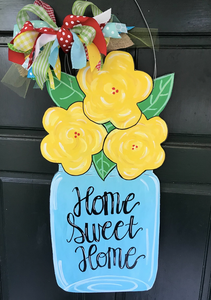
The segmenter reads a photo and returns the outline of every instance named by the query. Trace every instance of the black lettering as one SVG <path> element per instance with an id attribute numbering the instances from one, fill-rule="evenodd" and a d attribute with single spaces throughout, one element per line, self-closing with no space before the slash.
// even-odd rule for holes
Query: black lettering
<path id="1" fill-rule="evenodd" d="M 93 200 L 92 205 L 92 209 L 91 213 L 95 214 L 93 215 L 97 215 L 101 214 L 104 209 L 104 201 L 102 196 L 96 196 Z M 101 199 L 99 200 L 101 200 L 102 206 L 101 210 L 98 212 L 96 211 L 96 207 L 95 207 L 97 200 Z"/>
<path id="2" fill-rule="evenodd" d="M 97 246 L 94 244 L 89 247 L 88 256 L 89 263 L 92 270 L 96 270 L 98 266 L 94 267 L 96 268 L 93 267 L 91 258 L 97 251 Z M 92 251 L 93 247 L 94 249 L 92 253 Z"/>
<path id="3" fill-rule="evenodd" d="M 74 223 L 74 217 L 72 213 L 68 213 L 67 218 L 67 220 L 70 226 L 71 225 L 73 228 L 73 232 L 71 237 L 69 241 L 67 240 L 68 243 L 71 242 L 73 235 L 74 232 L 74 228 L 78 230 L 81 234 L 81 236 L 74 238 L 74 241 L 78 244 L 82 244 L 85 240 L 85 236 L 83 231 L 80 227 L 75 224 Z M 70 217 L 71 215 L 73 219 L 73 222 L 71 222 Z M 76 240 L 81 239 L 81 241 L 78 241 Z"/>
<path id="4" fill-rule="evenodd" d="M 140 205 L 140 202 L 136 202 L 130 210 L 128 212 L 127 206 L 128 202 L 132 201 L 135 197 L 135 194 L 133 193 L 129 193 L 124 202 L 124 206 L 123 211 L 126 215 L 127 214 L 131 213 L 133 209 L 134 209 L 136 205 Z"/>
<path id="5" fill-rule="evenodd" d="M 86 200 L 86 211 L 90 216 L 91 214 L 91 212 L 89 210 L 89 200 L 90 194 L 91 196 L 94 191 L 94 187 L 90 186 L 87 190 L 86 197 L 85 197 L 81 199 L 80 194 L 79 188 L 77 187 L 75 187 L 72 191 L 76 190 L 77 195 L 78 199 L 78 201 L 75 205 L 73 210 L 74 214 L 76 217 L 80 217 L 81 215 L 81 202 L 85 200 Z"/>
<path id="6" fill-rule="evenodd" d="M 97 263 L 97 265 L 100 267 L 104 267 L 106 265 L 107 261 L 107 253 L 101 252 L 97 255 L 96 259 Z M 99 262 L 100 258 L 103 259 L 101 258 L 105 258 L 104 264 L 100 264 L 100 260 Z"/>
<path id="7" fill-rule="evenodd" d="M 75 250 L 75 254 L 79 248 L 80 250 L 81 248 L 82 252 L 83 258 L 80 262 L 78 266 L 81 272 L 85 272 L 87 268 L 86 258 L 85 253 L 84 247 L 82 246 L 77 247 Z M 83 265 L 81 268 L 82 263 Z"/>
<path id="8" fill-rule="evenodd" d="M 133 239 L 139 231 L 139 230 L 143 230 L 143 228 L 141 227 L 138 229 L 137 230 L 134 235 L 132 233 L 133 225 L 137 225 L 139 223 L 137 222 L 138 223 L 133 223 L 134 217 L 135 216 L 131 216 L 130 219 L 130 223 L 125 225 L 129 225 L 129 229 L 128 234 L 131 239 Z"/>
<path id="9" fill-rule="evenodd" d="M 120 220 L 120 221 L 117 222 L 114 228 L 114 233 L 116 240 L 121 240 L 126 236 L 128 231 L 126 233 L 123 237 L 120 238 L 118 234 L 118 229 L 119 227 L 123 227 L 124 226 L 124 222 Z"/>
<path id="10" fill-rule="evenodd" d="M 105 230 L 112 227 L 112 222 L 111 221 L 107 221 L 107 223 L 106 221 L 102 227 L 102 236 L 105 240 L 109 240 L 113 235 L 113 232 L 110 237 L 106 237 L 105 232 L 107 231 Z"/>
<path id="11" fill-rule="evenodd" d="M 135 247 L 131 247 L 127 252 L 125 256 L 125 260 L 126 268 L 129 269 L 133 269 L 136 265 L 138 261 L 139 258 L 141 257 L 145 258 L 147 256 L 143 255 L 143 254 L 137 257 L 133 265 L 129 266 L 128 260 L 129 256 L 132 256 L 136 254 L 136 249 Z M 134 250 L 134 253 L 131 253 L 132 250 Z"/>

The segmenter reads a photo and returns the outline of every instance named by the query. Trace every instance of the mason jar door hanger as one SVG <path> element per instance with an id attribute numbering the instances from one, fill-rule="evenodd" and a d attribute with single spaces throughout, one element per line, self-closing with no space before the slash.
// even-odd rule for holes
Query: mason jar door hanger
<path id="1" fill-rule="evenodd" d="M 8 45 L 8 58 L 14 63 L 1 81 L 25 98 L 30 81 L 36 81 L 35 87 L 43 88 L 45 83 L 49 94 L 56 105 L 45 112 L 43 119 L 43 125 L 48 134 L 41 142 L 41 151 L 44 158 L 60 166 L 52 181 L 50 196 L 50 213 L 52 248 L 55 274 L 58 285 L 66 291 L 79 293 L 134 291 L 144 291 L 150 289 L 155 281 L 158 265 L 160 193 L 160 183 L 153 170 L 161 166 L 165 158 L 165 154 L 161 144 L 167 138 L 167 125 L 159 116 L 170 98 L 173 86 L 174 73 L 152 79 L 146 72 L 135 70 L 133 58 L 129 53 L 117 50 L 145 42 L 140 33 L 144 30 L 128 27 L 111 14 L 111 8 L 103 12 L 91 2 L 78 0 L 73 3 L 72 14 L 66 16 L 61 27 L 57 26 L 53 10 L 49 5 L 40 0 L 35 0 L 34 4 L 29 4 L 19 11 L 14 29 L 14 37 Z M 70 58 L 72 68 L 78 69 L 77 77 L 61 72 L 60 51 Z M 33 13 L 42 20 L 30 20 L 27 11 Z M 87 6 L 91 7 L 93 17 L 84 16 Z M 154 55 L 154 47 L 151 32 L 149 32 Z"/>

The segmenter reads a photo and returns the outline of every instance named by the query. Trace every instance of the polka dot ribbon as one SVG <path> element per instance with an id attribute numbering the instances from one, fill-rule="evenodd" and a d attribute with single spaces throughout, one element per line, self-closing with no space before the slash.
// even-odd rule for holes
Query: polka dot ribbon
<path id="1" fill-rule="evenodd" d="M 58 41 L 60 46 L 65 53 L 69 52 L 71 48 L 73 41 L 73 36 L 69 29 L 71 29 L 75 26 L 80 25 L 88 19 L 88 17 L 69 15 L 65 17 L 62 27 L 60 28 L 57 34 Z"/>

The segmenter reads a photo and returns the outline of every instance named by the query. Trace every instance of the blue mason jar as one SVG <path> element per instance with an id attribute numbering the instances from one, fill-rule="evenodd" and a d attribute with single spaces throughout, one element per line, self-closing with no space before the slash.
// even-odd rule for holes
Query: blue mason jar
<path id="1" fill-rule="evenodd" d="M 80 293 L 134 291 L 144 291 L 150 289 L 155 281 L 158 264 L 160 192 L 159 180 L 152 171 L 146 171 L 135 180 L 125 180 L 119 176 L 116 168 L 112 170 L 104 182 L 98 175 L 93 165 L 85 174 L 78 176 L 72 176 L 66 173 L 60 164 L 59 170 L 55 175 L 51 183 L 50 207 L 51 233 L 54 267 L 57 284 L 66 291 Z"/>

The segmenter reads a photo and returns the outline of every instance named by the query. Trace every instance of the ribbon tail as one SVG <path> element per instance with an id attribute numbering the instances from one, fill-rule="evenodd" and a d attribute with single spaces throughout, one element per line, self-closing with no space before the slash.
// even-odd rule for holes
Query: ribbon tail
<path id="1" fill-rule="evenodd" d="M 53 41 L 53 43 L 56 38 L 56 35 L 46 34 L 42 34 L 37 40 L 35 50 L 35 55 L 34 59 L 36 59 L 39 54 L 41 48 L 46 44 Z"/>
<path id="2" fill-rule="evenodd" d="M 60 81 L 61 79 L 61 64 L 59 54 L 58 55 L 57 60 L 54 68 L 54 72 L 56 76 Z"/>
<path id="3" fill-rule="evenodd" d="M 56 38 L 52 46 L 49 58 L 49 62 L 52 67 L 55 68 L 56 62 L 57 62 L 57 58 L 59 53 L 59 49 L 58 48 L 59 44 L 57 38 Z"/>
<path id="4" fill-rule="evenodd" d="M 104 24 L 108 23 L 108 22 L 111 18 L 111 8 L 98 15 L 92 18 L 95 19 L 98 23 L 99 24 L 105 23 Z"/>
<path id="5" fill-rule="evenodd" d="M 92 44 L 87 46 L 88 54 L 89 58 L 90 66 L 91 71 L 95 70 L 94 69 L 101 60 L 101 56 L 99 51 L 96 45 L 92 43 Z"/>
<path id="6" fill-rule="evenodd" d="M 49 81 L 50 83 L 50 88 L 54 90 L 55 88 L 54 80 L 50 67 L 48 70 Z"/>
<path id="7" fill-rule="evenodd" d="M 100 52 L 106 56 L 107 54 L 106 44 L 105 39 L 102 32 L 100 27 L 96 20 L 92 19 L 94 18 L 90 18 L 83 23 L 83 24 L 89 26 L 93 27 L 96 31 L 96 33 L 95 37 L 93 41 L 95 45 L 96 45 Z"/>
<path id="8" fill-rule="evenodd" d="M 73 68 L 78 69 L 80 69 L 86 66 L 86 54 L 82 43 L 76 34 L 73 31 L 73 37 L 74 41 L 71 50 L 71 59 Z"/>
<path id="9" fill-rule="evenodd" d="M 49 64 L 48 60 L 53 42 L 49 42 L 49 43 L 45 45 L 44 49 L 40 54 L 35 60 L 33 64 L 33 74 L 35 75 L 37 83 L 42 90 L 43 88 L 44 83 L 47 79 L 47 73 L 49 68 Z"/>
<path id="10" fill-rule="evenodd" d="M 8 60 L 14 63 L 16 63 L 22 65 L 24 63 L 25 59 L 24 53 L 19 53 L 14 51 L 9 48 L 8 51 Z"/>

